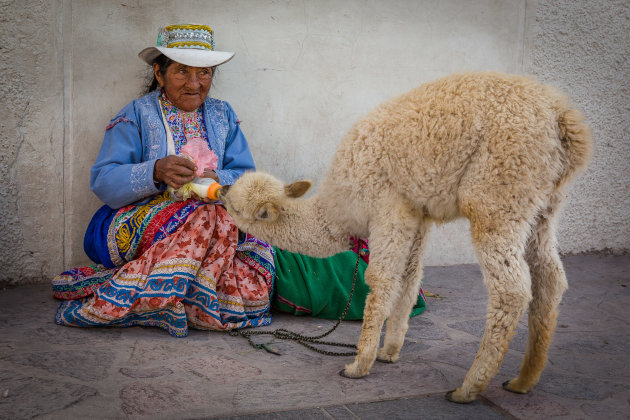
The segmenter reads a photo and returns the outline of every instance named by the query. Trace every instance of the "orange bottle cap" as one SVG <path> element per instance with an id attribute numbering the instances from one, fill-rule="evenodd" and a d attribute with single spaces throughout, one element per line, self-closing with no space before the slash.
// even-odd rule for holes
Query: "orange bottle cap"
<path id="1" fill-rule="evenodd" d="M 219 200 L 218 193 L 222 186 L 219 183 L 215 182 L 208 186 L 207 193 L 207 197 L 213 200 Z"/>

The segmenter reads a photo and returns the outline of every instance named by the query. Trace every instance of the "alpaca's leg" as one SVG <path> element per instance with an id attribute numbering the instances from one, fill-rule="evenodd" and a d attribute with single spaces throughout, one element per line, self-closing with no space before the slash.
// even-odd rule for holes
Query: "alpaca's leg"
<path id="1" fill-rule="evenodd" d="M 378 350 L 377 355 L 377 360 L 384 362 L 397 362 L 408 327 L 409 317 L 414 304 L 417 300 L 423 269 L 422 261 L 427 241 L 428 227 L 426 223 L 422 223 L 417 231 L 402 280 L 402 288 L 397 300 L 394 304 L 386 324 L 386 333 L 384 338 L 383 347 Z"/>
<path id="2" fill-rule="evenodd" d="M 478 215 L 471 219 L 471 234 L 489 295 L 484 333 L 475 359 L 461 387 L 448 393 L 446 397 L 451 401 L 461 403 L 471 402 L 485 389 L 490 379 L 495 376 L 508 349 L 508 345 L 515 333 L 517 325 L 531 299 L 531 290 L 529 270 L 524 258 L 524 250 L 529 228 L 529 222 L 504 221 L 516 218 L 513 214 L 496 215 L 486 220 Z"/>
<path id="3" fill-rule="evenodd" d="M 392 209 L 391 204 L 388 213 L 372 219 L 369 238 L 370 252 L 370 261 L 365 273 L 365 280 L 370 288 L 365 305 L 362 328 L 357 347 L 358 353 L 354 362 L 345 366 L 345 370 L 341 372 L 342 376 L 357 378 L 367 375 L 375 360 L 381 332 L 385 320 L 389 317 L 392 305 L 400 292 L 402 279 L 419 221 L 416 216 L 402 208 Z"/>
<path id="4" fill-rule="evenodd" d="M 549 346 L 555 329 L 558 312 L 558 306 L 561 300 L 563 292 L 567 289 L 567 280 L 557 251 L 555 229 L 557 204 L 545 212 L 537 219 L 537 224 L 529 239 L 526 251 L 526 259 L 529 265 L 531 275 L 533 299 L 530 303 L 528 320 L 529 328 L 527 347 L 518 377 L 503 384 L 505 389 L 519 393 L 526 393 L 531 390 L 538 381 L 547 359 L 547 350 Z"/>

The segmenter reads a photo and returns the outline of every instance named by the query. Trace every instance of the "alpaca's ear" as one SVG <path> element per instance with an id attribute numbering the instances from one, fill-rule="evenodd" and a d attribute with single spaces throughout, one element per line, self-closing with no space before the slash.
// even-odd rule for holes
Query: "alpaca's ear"
<path id="1" fill-rule="evenodd" d="M 274 204 L 270 203 L 265 203 L 257 210 L 256 215 L 256 220 L 270 221 L 274 221 L 278 218 L 279 212 L 277 208 Z"/>
<path id="2" fill-rule="evenodd" d="M 306 180 L 304 181 L 297 181 L 284 187 L 285 193 L 288 197 L 292 198 L 296 198 L 300 197 L 305 194 L 312 185 L 311 181 Z"/>

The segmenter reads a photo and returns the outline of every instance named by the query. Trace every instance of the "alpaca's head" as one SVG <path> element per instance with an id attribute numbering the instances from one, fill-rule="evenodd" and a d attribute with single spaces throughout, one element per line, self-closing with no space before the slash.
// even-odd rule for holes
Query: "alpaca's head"
<path id="1" fill-rule="evenodd" d="M 275 222 L 290 200 L 300 197 L 311 187 L 311 181 L 300 181 L 287 185 L 270 175 L 262 172 L 248 172 L 242 176 L 231 186 L 222 188 L 221 198 L 228 212 L 232 217 L 238 227 L 246 231 L 253 224 L 260 222 Z"/>

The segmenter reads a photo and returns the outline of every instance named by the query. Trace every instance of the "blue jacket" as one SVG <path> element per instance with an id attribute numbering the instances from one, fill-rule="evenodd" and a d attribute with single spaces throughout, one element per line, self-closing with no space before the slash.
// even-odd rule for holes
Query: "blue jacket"
<path id="1" fill-rule="evenodd" d="M 167 186 L 155 184 L 153 178 L 154 165 L 157 160 L 167 155 L 166 131 L 164 126 L 158 99 L 159 91 L 156 90 L 127 104 L 111 121 L 107 127 L 101 149 L 91 171 L 90 188 L 105 204 L 116 209 L 144 199 L 164 190 Z M 216 172 L 222 185 L 231 184 L 247 170 L 256 169 L 246 140 L 240 129 L 237 117 L 230 105 L 226 102 L 207 97 L 203 105 L 203 114 L 210 146 L 218 158 L 218 166 Z"/>

